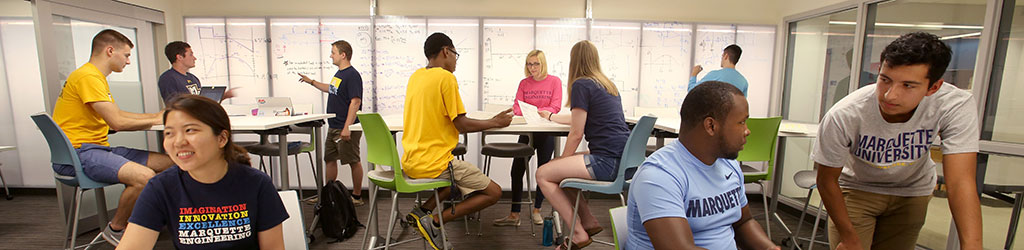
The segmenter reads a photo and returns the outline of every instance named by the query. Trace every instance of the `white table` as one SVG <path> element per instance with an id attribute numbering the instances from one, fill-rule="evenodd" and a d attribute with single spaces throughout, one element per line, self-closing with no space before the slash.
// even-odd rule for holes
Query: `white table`
<path id="1" fill-rule="evenodd" d="M 2 183 L 5 193 L 5 198 L 8 200 L 14 199 L 10 192 L 7 186 L 7 182 L 5 180 L 2 173 L 2 170 L 0 170 L 0 183 Z M 0 152 L 14 150 L 17 148 L 14 146 L 0 146 Z"/>
<path id="2" fill-rule="evenodd" d="M 252 131 L 278 135 L 278 142 L 287 145 L 288 126 L 307 122 L 323 120 L 335 116 L 334 114 L 307 114 L 309 115 L 289 116 L 233 116 L 229 117 L 232 131 Z M 289 188 L 288 160 L 287 162 L 288 151 L 287 146 L 281 146 L 280 149 L 279 161 L 281 177 L 279 190 L 284 190 Z M 322 156 L 323 153 L 321 145 L 315 145 L 315 151 L 316 159 L 315 164 L 317 173 L 322 172 L 323 165 Z M 322 125 L 313 127 L 311 136 L 314 138 L 320 137 Z M 156 125 L 149 130 L 163 130 L 164 125 Z M 318 188 L 322 186 L 321 180 L 318 178 L 315 182 Z M 315 139 L 314 142 L 320 142 L 320 139 Z"/>
<path id="3" fill-rule="evenodd" d="M 1009 223 L 1009 226 L 1003 249 L 1014 249 L 1013 245 L 1018 227 L 1022 207 L 1024 207 L 1024 180 L 1014 173 L 1019 166 L 994 165 L 989 163 L 979 166 L 977 181 L 982 184 L 981 192 L 994 192 L 1014 194 L 1014 202 Z M 1009 157 L 1021 160 L 1024 155 L 1006 153 L 993 150 L 989 150 L 983 146 L 978 154 L 986 154 L 990 156 L 996 156 Z M 954 235 L 955 224 L 951 222 L 950 229 L 950 235 Z"/>
<path id="4" fill-rule="evenodd" d="M 568 133 L 569 129 L 569 125 L 559 124 L 554 122 L 543 124 L 527 124 L 516 118 L 510 126 L 501 128 L 491 128 L 482 132 L 507 133 L 530 133 L 541 132 Z M 391 132 L 400 132 L 404 130 L 404 119 L 402 114 L 392 114 L 388 115 L 381 115 Z M 471 112 L 466 114 L 467 117 L 475 119 L 490 119 L 496 112 L 481 111 Z M 351 131 L 363 131 L 361 124 L 353 124 L 349 127 Z"/>
<path id="5" fill-rule="evenodd" d="M 776 158 L 773 176 L 772 174 L 771 202 L 768 213 L 777 220 L 790 235 L 792 234 L 790 230 L 776 213 L 783 178 L 782 174 L 784 169 L 783 158 L 785 139 L 788 137 L 794 137 L 813 138 L 817 136 L 818 124 L 800 122 L 783 120 L 780 126 L 778 134 L 779 138 L 778 142 L 779 148 L 776 152 Z M 664 139 L 667 137 L 677 138 L 680 130 L 681 119 L 669 119 L 659 118 L 655 124 L 657 143 L 658 149 L 664 145 Z M 627 117 L 626 122 L 634 124 L 639 120 L 639 117 Z"/>

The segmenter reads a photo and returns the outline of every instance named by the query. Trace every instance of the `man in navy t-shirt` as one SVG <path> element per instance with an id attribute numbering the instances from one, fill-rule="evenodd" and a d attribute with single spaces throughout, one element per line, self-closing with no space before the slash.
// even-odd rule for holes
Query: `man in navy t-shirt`
<path id="1" fill-rule="evenodd" d="M 328 94 L 327 112 L 337 115 L 328 119 L 329 127 L 326 140 L 324 159 L 326 163 L 325 174 L 328 181 L 337 180 L 338 166 L 338 161 L 351 167 L 352 183 L 352 198 L 355 205 L 359 206 L 363 204 L 360 196 L 362 187 L 363 171 L 360 160 L 360 152 L 359 148 L 361 133 L 350 131 L 348 126 L 359 122 L 356 118 L 356 112 L 361 109 L 361 99 L 363 91 L 362 80 L 360 74 L 351 64 L 352 46 L 344 40 L 339 40 L 332 43 L 330 56 L 334 65 L 339 68 L 329 84 L 315 81 L 300 73 L 300 81 L 311 85 Z"/>
<path id="2" fill-rule="evenodd" d="M 679 139 L 670 143 L 650 156 L 637 170 L 630 188 L 627 207 L 628 237 L 625 249 L 733 249 L 778 249 L 767 236 L 750 214 L 744 190 L 743 175 L 736 158 L 750 132 L 745 123 L 749 115 L 747 103 L 740 89 L 724 82 L 710 81 L 698 85 L 685 99 L 682 105 Z"/>
<path id="3" fill-rule="evenodd" d="M 172 67 L 159 76 L 158 85 L 162 99 L 167 103 L 173 98 L 178 95 L 187 94 L 199 95 L 201 86 L 199 79 L 193 74 L 187 71 L 195 67 L 196 58 L 189 44 L 181 41 L 174 41 L 165 46 L 165 53 L 172 66 Z M 225 92 L 222 99 L 227 99 L 234 96 L 232 89 Z"/>

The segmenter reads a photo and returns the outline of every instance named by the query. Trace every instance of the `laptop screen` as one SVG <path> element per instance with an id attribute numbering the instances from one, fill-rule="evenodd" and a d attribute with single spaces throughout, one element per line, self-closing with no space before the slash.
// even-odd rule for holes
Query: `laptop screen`
<path id="1" fill-rule="evenodd" d="M 210 87 L 202 87 L 200 93 L 200 95 L 211 99 L 219 103 L 222 99 L 227 87 L 221 86 L 212 86 Z"/>

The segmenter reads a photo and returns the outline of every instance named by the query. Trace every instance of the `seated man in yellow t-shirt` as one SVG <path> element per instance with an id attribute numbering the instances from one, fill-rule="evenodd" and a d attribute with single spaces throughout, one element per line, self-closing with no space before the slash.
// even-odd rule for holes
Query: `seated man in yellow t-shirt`
<path id="1" fill-rule="evenodd" d="M 456 77 L 451 73 L 455 71 L 458 55 L 450 38 L 442 33 L 434 33 L 427 38 L 423 49 L 428 60 L 428 65 L 412 74 L 409 80 L 404 108 L 404 131 L 402 143 L 404 150 L 402 165 L 405 174 L 412 178 L 435 178 L 452 179 L 463 195 L 469 197 L 455 207 L 442 211 L 444 222 L 481 210 L 496 203 L 501 195 L 501 188 L 472 164 L 455 159 L 451 152 L 456 146 L 459 134 L 509 126 L 512 118 L 512 109 L 508 109 L 487 120 L 478 120 L 466 117 L 466 112 L 458 88 Z M 415 208 L 406 218 L 410 223 L 415 223 L 424 237 L 434 249 L 449 249 L 441 240 L 440 220 L 433 216 L 428 216 L 436 206 L 436 197 L 432 197 L 420 207 Z M 442 188 L 439 192 L 440 197 L 449 197 L 450 188 Z"/>
<path id="2" fill-rule="evenodd" d="M 72 72 L 68 77 L 55 105 L 53 117 L 75 148 L 79 156 L 84 174 L 92 180 L 108 183 L 124 183 L 125 188 L 120 197 L 116 214 L 101 234 L 105 239 L 116 247 L 125 228 L 137 197 L 150 178 L 173 164 L 168 155 L 123 147 L 110 147 L 108 140 L 108 133 L 110 129 L 117 131 L 145 130 L 156 124 L 161 124 L 162 113 L 152 114 L 140 114 L 127 112 L 119 109 L 112 98 L 106 76 L 113 72 L 121 72 L 128 63 L 133 44 L 127 37 L 116 31 L 108 29 L 100 32 L 93 38 L 90 61 Z M 54 171 L 60 175 L 75 176 L 75 171 L 72 166 L 53 164 Z"/>

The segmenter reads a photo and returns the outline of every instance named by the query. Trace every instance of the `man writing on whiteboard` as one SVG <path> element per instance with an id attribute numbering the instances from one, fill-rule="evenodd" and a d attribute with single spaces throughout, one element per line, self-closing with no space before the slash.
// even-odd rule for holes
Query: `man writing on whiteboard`
<path id="1" fill-rule="evenodd" d="M 324 158 L 326 162 L 325 174 L 327 181 L 333 181 L 337 179 L 339 161 L 350 166 L 352 181 L 352 201 L 357 207 L 365 204 L 361 199 L 361 192 L 363 176 L 363 169 L 361 165 L 359 143 L 360 145 L 361 131 L 350 131 L 349 126 L 358 122 L 355 115 L 361 108 L 361 99 L 363 92 L 363 86 L 361 75 L 351 64 L 352 47 L 347 41 L 339 40 L 332 43 L 330 56 L 332 63 L 338 67 L 338 71 L 334 75 L 329 85 L 313 80 L 302 74 L 300 81 L 310 84 L 323 92 L 328 93 L 327 113 L 332 113 L 337 116 L 328 119 L 329 128 L 327 133 Z"/>
<path id="2" fill-rule="evenodd" d="M 198 78 L 188 70 L 195 67 L 197 58 L 195 57 L 189 44 L 181 41 L 175 41 L 165 45 L 165 53 L 172 67 L 159 76 L 158 85 L 161 96 L 165 104 L 169 102 L 173 97 L 183 94 L 187 94 L 200 95 L 201 84 Z M 222 99 L 227 99 L 234 96 L 233 88 L 225 92 Z"/>
<path id="3" fill-rule="evenodd" d="M 697 81 L 697 75 L 704 69 L 699 65 L 694 66 L 691 75 L 688 86 L 688 91 L 690 91 L 696 87 L 699 83 L 710 81 L 719 81 L 728 83 L 733 85 L 742 91 L 743 95 L 747 96 L 748 83 L 745 77 L 740 74 L 735 68 L 739 60 L 743 50 L 737 45 L 733 44 L 726 47 L 723 52 L 721 60 L 721 69 L 709 72 L 708 74 L 699 81 Z"/>
<path id="4" fill-rule="evenodd" d="M 126 185 L 120 197 L 115 215 L 101 233 L 102 237 L 116 247 L 127 225 L 136 200 L 149 179 L 174 164 L 170 158 L 164 154 L 123 147 L 111 147 L 108 141 L 108 134 L 111 129 L 115 131 L 136 131 L 150 129 L 153 125 L 162 124 L 162 113 L 148 114 L 131 113 L 120 109 L 113 100 L 106 77 L 113 72 L 122 72 L 129 63 L 129 59 L 133 45 L 129 39 L 117 31 L 107 29 L 98 33 L 93 39 L 89 62 L 72 72 L 68 77 L 54 107 L 53 119 L 66 135 L 78 154 L 84 174 L 90 179 L 105 183 L 121 183 Z M 75 169 L 71 165 L 53 164 L 54 172 L 64 176 L 76 176 Z"/>

